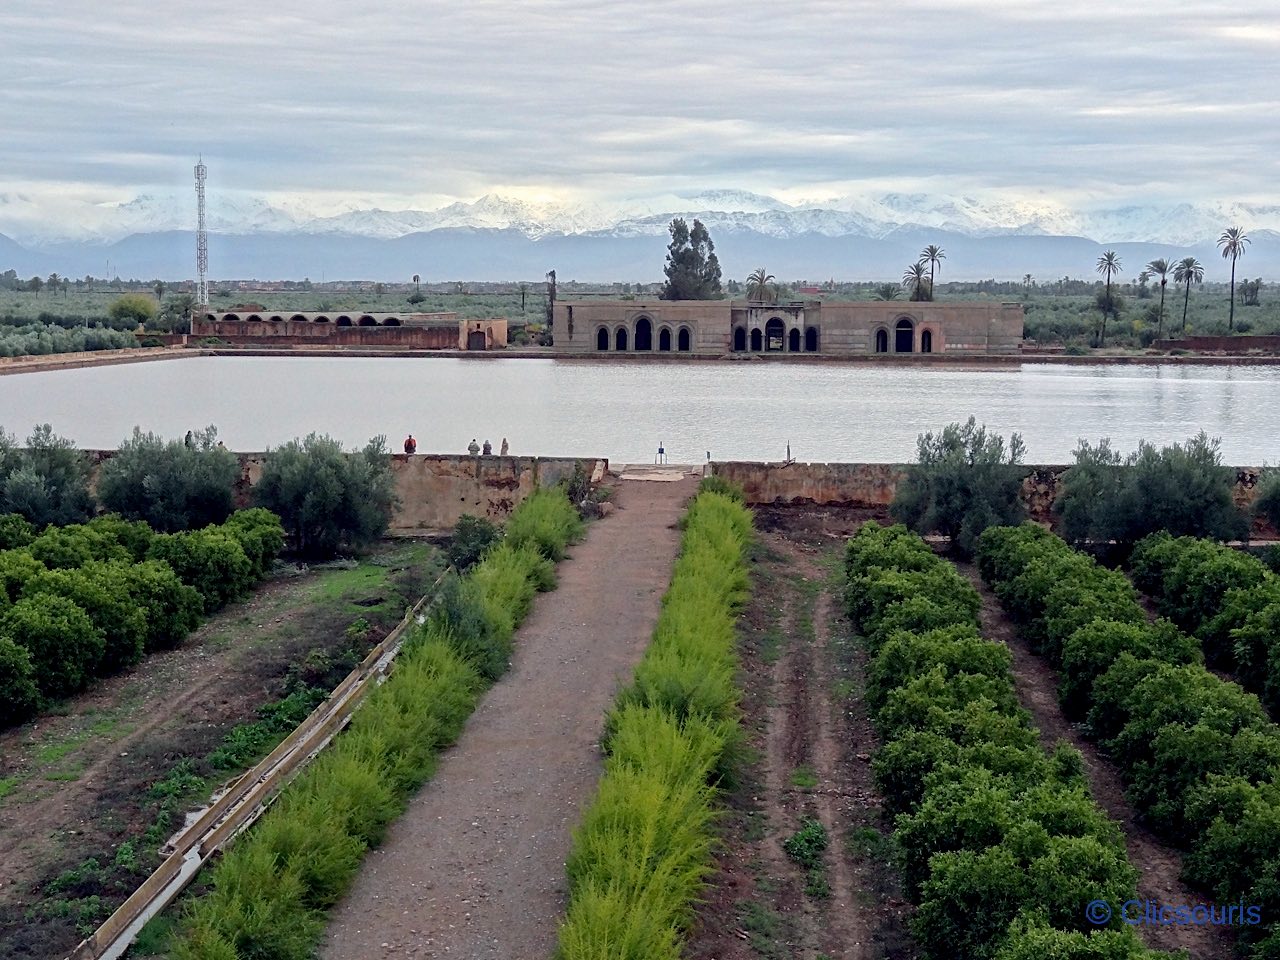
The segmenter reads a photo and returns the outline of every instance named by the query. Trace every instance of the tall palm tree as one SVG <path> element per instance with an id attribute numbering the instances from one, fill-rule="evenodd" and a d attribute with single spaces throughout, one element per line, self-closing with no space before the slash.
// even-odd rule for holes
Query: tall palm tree
<path id="1" fill-rule="evenodd" d="M 1023 284 L 1025 289 L 1029 290 L 1034 282 L 1034 277 L 1029 273 L 1024 274 L 1023 280 Z"/>
<path id="2" fill-rule="evenodd" d="M 1111 283 L 1113 276 L 1120 271 L 1122 264 L 1114 250 L 1108 250 L 1098 258 L 1096 265 L 1097 272 L 1104 275 L 1106 280 L 1106 288 L 1105 301 L 1103 305 L 1100 345 L 1105 347 L 1106 320 L 1108 311 L 1114 312 L 1114 304 L 1111 297 Z"/>
<path id="3" fill-rule="evenodd" d="M 760 267 L 747 277 L 747 295 L 749 300 L 772 302 L 776 300 L 777 292 L 774 275 L 768 273 L 764 267 Z"/>
<path id="4" fill-rule="evenodd" d="M 1184 311 L 1182 316 L 1181 333 L 1185 333 L 1190 287 L 1193 282 L 1198 283 L 1202 282 L 1204 274 L 1203 267 L 1195 257 L 1190 256 L 1183 258 L 1174 268 L 1174 280 L 1178 283 L 1186 283 L 1186 292 L 1184 298 Z"/>
<path id="5" fill-rule="evenodd" d="M 1230 259 L 1232 264 L 1231 275 L 1231 293 L 1228 331 L 1233 333 L 1235 280 L 1236 260 L 1246 252 L 1246 246 L 1251 242 L 1239 226 L 1229 228 L 1222 233 L 1217 242 L 1224 259 Z"/>
<path id="6" fill-rule="evenodd" d="M 928 299 L 924 292 L 924 287 L 928 280 L 925 270 L 925 261 L 921 260 L 904 271 L 902 284 L 912 290 L 910 300 L 915 301 L 922 301 Z"/>
<path id="7" fill-rule="evenodd" d="M 420 276 L 419 274 L 414 274 L 412 277 L 412 281 L 415 287 L 415 293 L 419 292 Z"/>
<path id="8" fill-rule="evenodd" d="M 1157 339 L 1162 338 L 1165 298 L 1168 275 L 1172 268 L 1170 262 L 1160 257 L 1148 263 L 1144 271 L 1151 275 L 1160 277 L 1161 294 L 1159 312 Z"/>
<path id="9" fill-rule="evenodd" d="M 930 243 L 921 253 L 919 262 L 923 265 L 927 263 L 929 267 L 929 300 L 934 300 L 934 282 L 935 270 L 945 255 L 943 248 Z"/>

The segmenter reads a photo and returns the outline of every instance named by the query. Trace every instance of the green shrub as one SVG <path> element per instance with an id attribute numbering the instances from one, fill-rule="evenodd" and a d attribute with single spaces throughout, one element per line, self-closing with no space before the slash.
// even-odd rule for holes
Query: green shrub
<path id="1" fill-rule="evenodd" d="M 1265 519 L 1274 530 L 1280 531 L 1280 469 L 1273 469 L 1266 472 L 1259 482 L 1257 495 L 1253 505 L 1255 516 Z"/>
<path id="2" fill-rule="evenodd" d="M 746 502 L 745 494 L 741 486 L 716 475 L 710 475 L 702 478 L 699 484 L 698 493 L 716 493 L 726 497 L 737 503 L 745 506 Z"/>
<path id="3" fill-rule="evenodd" d="M 22 722 L 35 714 L 39 701 L 39 693 L 34 679 L 35 671 L 27 649 L 15 643 L 10 637 L 0 634 L 0 728 Z M 3 624 L 3 605 L 0 605 L 0 624 Z"/>
<path id="4" fill-rule="evenodd" d="M 449 561 L 459 573 L 464 573 L 481 560 L 486 552 L 501 539 L 502 531 L 488 518 L 469 515 L 462 515 L 454 526 L 453 534 L 446 552 Z"/>
<path id="5" fill-rule="evenodd" d="M 34 597 L 42 594 L 63 597 L 73 602 L 86 613 L 103 638 L 104 646 L 100 659 L 89 668 L 94 676 L 107 676 L 134 665 L 143 658 L 148 624 L 144 611 L 127 593 L 119 589 L 119 576 L 102 564 L 71 570 L 55 569 L 39 574 L 28 581 L 23 591 L 23 597 Z"/>
<path id="6" fill-rule="evenodd" d="M 1042 919 L 1021 918 L 1015 921 L 1002 945 L 995 953 L 994 960 L 1167 960 L 1179 960 L 1180 955 L 1147 949 L 1132 928 L 1063 931 L 1050 926 Z"/>
<path id="7" fill-rule="evenodd" d="M 74 524 L 61 527 L 50 527 L 33 540 L 28 549 L 33 557 L 49 568 L 75 569 L 93 560 L 130 560 L 129 552 L 116 538 L 113 533 L 86 525 Z"/>
<path id="8" fill-rule="evenodd" d="M 150 560 L 131 565 L 90 563 L 83 569 L 94 573 L 113 589 L 126 596 L 144 612 L 146 625 L 144 649 L 148 653 L 175 646 L 198 626 L 203 608 L 203 598 L 194 588 L 182 582 L 168 564 L 157 560 Z"/>
<path id="9" fill-rule="evenodd" d="M 0 592 L 10 601 L 16 600 L 21 594 L 23 588 L 28 580 L 47 569 L 44 564 L 34 558 L 29 549 L 0 550 Z M 0 600 L 0 608 L 5 605 Z"/>
<path id="10" fill-rule="evenodd" d="M 83 609 L 64 597 L 42 594 L 17 600 L 0 618 L 0 638 L 6 638 L 27 651 L 34 671 L 34 680 L 41 694 L 49 698 L 59 698 L 79 691 L 87 685 L 105 650 L 105 640 Z"/>
<path id="11" fill-rule="evenodd" d="M 27 546 L 33 541 L 36 535 L 34 527 L 21 515 L 14 513 L 0 515 L 0 550 L 8 550 Z"/>
<path id="12" fill-rule="evenodd" d="M 880 647 L 868 670 L 866 685 L 866 702 L 874 713 L 883 708 L 888 694 L 936 666 L 941 667 L 945 676 L 952 677 L 961 673 L 991 677 L 1004 677 L 1010 672 L 1011 656 L 1006 645 L 984 640 L 972 625 L 963 624 L 920 633 L 901 631 L 895 633 Z"/>
<path id="13" fill-rule="evenodd" d="M 938 532 L 951 538 L 953 549 L 962 556 L 971 556 L 976 549 L 978 536 L 988 527 L 1018 523 L 1026 516 L 1020 493 L 1026 470 L 1020 466 L 1025 447 L 1018 433 L 1011 435 L 1007 450 L 1002 436 L 991 434 L 972 417 L 963 425 L 951 423 L 940 434 L 926 433 L 918 437 L 918 457 L 899 486 L 890 510 L 895 518 L 920 533 Z"/>
<path id="14" fill-rule="evenodd" d="M 17 513 L 38 527 L 75 523 L 89 518 L 93 511 L 93 502 L 88 489 L 88 461 L 71 440 L 56 436 L 48 423 L 35 428 L 23 447 L 18 447 L 15 439 L 0 429 L 0 514 Z"/>
<path id="15" fill-rule="evenodd" d="M 194 588 L 202 597 L 205 613 L 211 612 L 244 595 L 252 585 L 252 563 L 238 540 L 216 528 L 157 535 L 149 548 L 148 558 L 167 563 L 182 582 Z"/>
<path id="16" fill-rule="evenodd" d="M 345 550 L 362 549 L 380 538 L 388 527 L 396 500 L 394 483 L 384 437 L 374 437 L 361 452 L 346 453 L 338 440 L 312 433 L 302 441 L 292 441 L 268 453 L 260 481 L 253 490 L 256 503 L 279 516 L 295 551 L 305 558 L 328 559 Z"/>
<path id="17" fill-rule="evenodd" d="M 145 433 L 135 427 L 131 438 L 122 443 L 117 453 L 102 464 L 96 491 L 103 506 L 129 519 L 146 521 L 156 531 L 173 532 L 222 523 L 232 512 L 235 483 L 240 479 L 240 466 L 235 454 L 217 444 L 217 429 L 211 426 L 194 433 L 191 446 L 181 440 L 166 441 L 157 434 Z"/>
<path id="18" fill-rule="evenodd" d="M 1065 713 L 1073 719 L 1083 719 L 1093 698 L 1093 685 L 1125 651 L 1138 658 L 1147 658 L 1175 664 L 1201 663 L 1202 658 L 1198 644 L 1166 621 L 1158 621 L 1155 625 L 1131 619 L 1124 621 L 1096 620 L 1082 626 L 1069 636 L 1062 648 L 1062 666 L 1059 695 Z"/>
<path id="19" fill-rule="evenodd" d="M 580 539 L 585 531 L 584 523 L 562 489 L 543 488 L 533 492 L 510 517 L 505 526 L 505 539 L 514 546 L 533 545 L 547 558 L 557 562 L 565 558 L 568 545 Z"/>
<path id="20" fill-rule="evenodd" d="M 258 508 L 234 511 L 220 529 L 239 542 L 251 563 L 251 574 L 256 580 L 264 578 L 283 549 L 285 541 L 285 533 L 279 517 L 267 510 Z"/>
<path id="21" fill-rule="evenodd" d="M 1076 452 L 1076 464 L 1063 475 L 1055 508 L 1063 520 L 1063 534 L 1070 540 L 1114 541 L 1129 545 L 1156 531 L 1226 540 L 1246 537 L 1248 524 L 1231 499 L 1236 472 L 1221 463 L 1219 440 L 1210 440 L 1203 432 L 1186 442 L 1158 449 L 1143 441 L 1136 452 L 1123 459 L 1105 440 L 1095 447 L 1083 442 Z"/>
<path id="22" fill-rule="evenodd" d="M 124 548 L 134 562 L 144 559 L 155 532 L 145 521 L 128 521 L 116 514 L 103 514 L 92 519 L 86 524 L 86 528 L 114 541 Z"/>
<path id="23" fill-rule="evenodd" d="M 1259 585 L 1269 574 L 1260 561 L 1248 555 L 1204 541 L 1194 541 L 1185 545 L 1180 556 L 1166 573 L 1164 595 L 1160 600 L 1161 609 L 1179 626 L 1194 632 L 1217 613 L 1228 590 Z"/>

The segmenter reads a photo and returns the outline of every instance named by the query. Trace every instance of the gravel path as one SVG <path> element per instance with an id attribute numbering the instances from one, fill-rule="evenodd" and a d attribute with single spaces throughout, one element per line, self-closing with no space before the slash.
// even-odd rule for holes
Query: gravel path
<path id="1" fill-rule="evenodd" d="M 549 957 L 566 904 L 565 860 L 582 807 L 593 795 L 601 769 L 597 744 L 605 711 L 639 659 L 651 635 L 678 547 L 677 520 L 697 481 L 621 482 L 616 490 L 616 513 L 591 525 L 588 537 L 559 568 L 559 588 L 539 598 L 517 635 L 512 670 L 488 692 L 466 726 L 458 744 L 443 756 L 435 777 L 418 793 L 379 849 L 370 852 L 350 893 L 334 910 L 321 955 L 328 960 L 367 960 L 380 957 L 529 958 Z"/>

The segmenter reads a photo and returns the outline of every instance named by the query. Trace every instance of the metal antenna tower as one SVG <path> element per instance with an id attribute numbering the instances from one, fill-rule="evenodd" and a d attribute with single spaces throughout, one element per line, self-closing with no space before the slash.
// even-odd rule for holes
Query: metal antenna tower
<path id="1" fill-rule="evenodd" d="M 208 266 L 208 256 L 206 222 L 205 182 L 207 177 L 207 169 L 201 157 L 194 169 L 197 207 L 196 261 L 197 271 L 197 282 L 196 301 L 201 308 L 206 307 L 209 302 L 209 296 L 207 276 Z"/>

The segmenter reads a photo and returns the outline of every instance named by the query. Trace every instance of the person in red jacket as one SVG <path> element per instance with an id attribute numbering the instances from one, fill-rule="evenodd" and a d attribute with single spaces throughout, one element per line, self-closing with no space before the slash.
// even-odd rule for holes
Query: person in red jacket
<path id="1" fill-rule="evenodd" d="M 403 448 L 406 455 L 413 455 L 416 451 L 417 443 L 412 434 L 409 434 L 404 442 Z"/>

